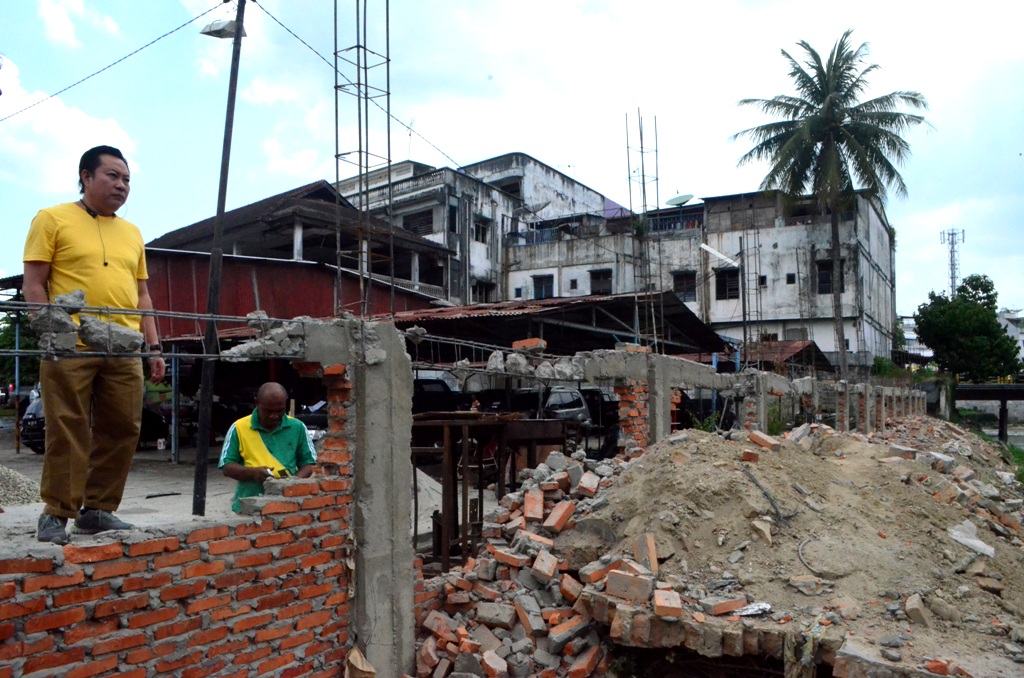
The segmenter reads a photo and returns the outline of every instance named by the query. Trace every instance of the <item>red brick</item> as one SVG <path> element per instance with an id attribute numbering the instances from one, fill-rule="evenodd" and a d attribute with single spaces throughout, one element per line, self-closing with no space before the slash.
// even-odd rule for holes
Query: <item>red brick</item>
<path id="1" fill-rule="evenodd" d="M 742 595 L 714 597 L 704 599 L 700 601 L 701 605 L 705 612 L 717 616 L 727 614 L 747 605 L 747 598 Z"/>
<path id="2" fill-rule="evenodd" d="M 262 675 L 277 671 L 283 667 L 295 661 L 295 656 L 290 653 L 284 653 L 262 662 L 257 667 L 257 675 Z"/>
<path id="3" fill-rule="evenodd" d="M 125 655 L 124 662 L 130 664 L 138 664 L 148 662 L 159 657 L 165 656 L 174 652 L 178 649 L 175 641 L 162 644 L 146 648 L 142 648 L 129 652 Z"/>
<path id="4" fill-rule="evenodd" d="M 325 565 L 333 561 L 334 556 L 327 552 L 318 552 L 299 560 L 299 567 L 302 569 L 307 569 Z"/>
<path id="5" fill-rule="evenodd" d="M 279 624 L 277 626 L 256 630 L 254 636 L 254 641 L 258 643 L 271 641 L 286 637 L 294 631 L 293 624 Z"/>
<path id="6" fill-rule="evenodd" d="M 181 571 L 180 579 L 184 580 L 199 577 L 209 577 L 223 572 L 226 568 L 226 563 L 223 559 L 209 562 L 200 562 L 192 565 L 184 566 Z"/>
<path id="7" fill-rule="evenodd" d="M 297 512 L 300 508 L 300 503 L 296 502 L 273 501 L 265 503 L 260 511 L 262 516 L 272 515 Z"/>
<path id="8" fill-rule="evenodd" d="M 207 581 L 198 581 L 190 583 L 166 587 L 161 590 L 159 594 L 161 601 L 165 602 L 197 596 L 205 591 L 207 587 Z"/>
<path id="9" fill-rule="evenodd" d="M 591 471 L 587 471 L 583 475 L 574 490 L 579 494 L 586 497 L 592 497 L 596 495 L 600 482 L 600 477 Z"/>
<path id="10" fill-rule="evenodd" d="M 755 463 L 759 462 L 760 457 L 758 452 L 751 450 L 743 450 L 741 458 L 741 461 L 751 463 Z"/>
<path id="11" fill-rule="evenodd" d="M 247 536 L 272 532 L 276 529 L 272 520 L 260 520 L 249 523 L 238 524 L 235 528 L 234 536 Z M 222 536 L 228 536 L 226 534 Z"/>
<path id="12" fill-rule="evenodd" d="M 316 627 L 325 624 L 331 620 L 331 611 L 322 611 L 307 615 L 299 619 L 296 623 L 296 630 L 303 630 Z"/>
<path id="13" fill-rule="evenodd" d="M 99 563 L 93 567 L 93 573 L 91 579 L 95 581 L 98 580 L 116 577 L 122 577 L 126 575 L 142 572 L 148 570 L 148 562 L 142 558 L 138 560 L 106 563 Z"/>
<path id="14" fill-rule="evenodd" d="M 303 513 L 296 513 L 292 515 L 288 515 L 278 520 L 278 529 L 290 529 L 299 525 L 306 525 L 311 524 L 313 520 L 313 516 Z"/>
<path id="15" fill-rule="evenodd" d="M 200 560 L 202 555 L 199 549 L 189 549 L 174 552 L 159 556 L 153 559 L 153 565 L 154 569 L 160 569 L 179 566 L 189 562 Z"/>
<path id="16" fill-rule="evenodd" d="M 80 584 L 85 581 L 85 574 L 83 570 L 79 570 L 71 575 L 50 575 L 40 576 L 24 579 L 22 583 L 22 591 L 27 594 L 38 592 L 39 590 L 60 588 Z"/>
<path id="17" fill-rule="evenodd" d="M 203 657 L 202 653 L 197 651 L 190 653 L 172 661 L 160 661 L 156 662 L 155 667 L 157 673 L 177 673 L 186 667 L 199 663 Z"/>
<path id="18" fill-rule="evenodd" d="M 754 430 L 749 431 L 749 440 L 753 443 L 759 446 L 770 450 L 774 452 L 778 451 L 781 447 L 780 441 L 760 431 Z"/>
<path id="19" fill-rule="evenodd" d="M 186 646 L 191 648 L 200 645 L 209 645 L 223 640 L 230 632 L 228 628 L 224 626 L 220 626 L 212 628 L 198 631 L 189 635 Z"/>
<path id="20" fill-rule="evenodd" d="M 213 657 L 223 655 L 234 655 L 251 645 L 249 639 L 238 639 L 228 641 L 224 643 L 210 647 L 207 651 L 207 657 Z"/>
<path id="21" fill-rule="evenodd" d="M 165 607 L 155 610 L 137 613 L 130 616 L 127 621 L 128 628 L 142 628 L 174 619 L 178 616 L 179 612 L 178 608 L 176 607 Z"/>
<path id="22" fill-rule="evenodd" d="M 220 525 L 211 527 L 199 528 L 189 533 L 184 542 L 190 544 L 226 538 L 230 533 L 230 528 L 227 526 Z"/>
<path id="23" fill-rule="evenodd" d="M 635 575 L 617 570 L 608 572 L 605 581 L 605 590 L 607 594 L 641 603 L 649 601 L 654 587 L 654 578 L 644 575 Z"/>
<path id="24" fill-rule="evenodd" d="M 521 340 L 512 341 L 512 350 L 535 350 L 544 351 L 547 347 L 547 342 L 543 339 L 535 337 Z"/>
<path id="25" fill-rule="evenodd" d="M 112 652 L 119 652 L 148 644 L 149 641 L 144 633 L 138 633 L 130 635 L 124 635 L 96 641 L 92 645 L 90 651 L 93 656 L 108 654 Z"/>
<path id="26" fill-rule="evenodd" d="M 575 510 L 575 503 L 571 501 L 567 500 L 558 503 L 553 507 L 543 524 L 543 528 L 553 531 L 557 533 L 562 531 L 572 516 Z"/>
<path id="27" fill-rule="evenodd" d="M 180 546 L 180 542 L 178 537 L 165 537 L 167 538 L 154 539 L 128 545 L 128 556 L 133 557 L 152 555 L 158 553 L 168 552 L 177 550 Z"/>
<path id="28" fill-rule="evenodd" d="M 257 575 L 256 571 L 250 569 L 239 571 L 231 571 L 217 577 L 212 582 L 213 587 L 217 589 L 232 588 L 253 581 Z"/>
<path id="29" fill-rule="evenodd" d="M 85 620 L 87 616 L 87 612 L 85 607 L 77 607 L 61 611 L 42 615 L 38 615 L 26 620 L 24 628 L 26 633 L 35 633 L 52 630 L 80 623 Z"/>
<path id="30" fill-rule="evenodd" d="M 63 674 L 63 678 L 87 678 L 111 671 L 118 667 L 119 661 L 118 656 L 112 656 L 100 660 L 92 661 L 76 666 Z M 119 676 L 125 675 L 119 672 Z"/>
<path id="31" fill-rule="evenodd" d="M 78 647 L 32 657 L 26 660 L 22 668 L 22 675 L 27 675 L 36 672 L 75 664 L 79 664 L 83 662 L 85 657 L 85 647 Z M 51 673 L 51 675 L 60 675 L 56 674 Z"/>
<path id="32" fill-rule="evenodd" d="M 569 669 L 569 678 L 586 678 L 592 675 L 596 669 L 601 659 L 601 650 L 600 646 L 593 646 L 582 653 L 575 659 Z"/>
<path id="33" fill-rule="evenodd" d="M 525 492 L 523 512 L 524 518 L 528 521 L 542 521 L 544 517 L 544 496 L 542 491 L 538 489 L 532 489 Z"/>
<path id="34" fill-rule="evenodd" d="M 342 376 L 346 374 L 347 368 L 345 364 L 335 364 L 331 365 L 323 366 L 322 373 L 323 375 Z"/>
<path id="35" fill-rule="evenodd" d="M 153 638 L 158 641 L 191 633 L 201 628 L 203 624 L 203 619 L 198 616 L 156 628 L 153 632 Z"/>
<path id="36" fill-rule="evenodd" d="M 113 618 L 100 622 L 86 622 L 68 630 L 63 634 L 63 639 L 66 646 L 70 646 L 82 641 L 113 633 L 119 629 L 119 619 Z"/>
<path id="37" fill-rule="evenodd" d="M 314 640 L 315 635 L 311 630 L 304 633 L 293 633 L 282 639 L 278 649 L 285 650 L 304 645 Z"/>
<path id="38" fill-rule="evenodd" d="M 560 579 L 560 590 L 563 596 L 571 602 L 575 602 L 579 596 L 583 589 L 583 585 L 569 574 L 565 572 Z"/>
<path id="39" fill-rule="evenodd" d="M 207 597 L 194 599 L 188 602 L 185 608 L 187 614 L 195 614 L 199 612 L 229 605 L 232 601 L 231 595 L 216 595 Z"/>
<path id="40" fill-rule="evenodd" d="M 229 553 L 235 553 L 248 550 L 251 546 L 249 540 L 244 538 L 231 538 L 227 539 L 219 540 L 209 542 L 208 548 L 210 555 L 221 555 Z"/>
<path id="41" fill-rule="evenodd" d="M 6 559 L 0 560 L 0 575 L 9 574 L 21 574 L 44 573 L 53 571 L 54 567 L 54 563 L 52 559 L 29 558 L 17 558 L 13 559 Z"/>
<path id="42" fill-rule="evenodd" d="M 295 600 L 296 594 L 293 590 L 285 590 L 258 599 L 255 609 L 262 610 L 270 608 L 276 608 L 283 607 L 291 603 Z"/>
<path id="43" fill-rule="evenodd" d="M 312 609 L 312 602 L 304 602 L 283 608 L 277 611 L 277 618 L 280 620 L 290 619 L 296 617 L 309 613 Z"/>
<path id="44" fill-rule="evenodd" d="M 558 563 L 558 559 L 548 551 L 543 548 L 538 554 L 531 569 L 533 576 L 539 581 L 546 584 L 553 579 L 557 571 Z"/>
<path id="45" fill-rule="evenodd" d="M 521 568 L 526 566 L 529 562 L 528 556 L 518 554 L 504 549 L 496 548 L 493 555 L 496 560 L 509 566 Z"/>
<path id="46" fill-rule="evenodd" d="M 651 533 L 644 533 L 636 538 L 634 545 L 634 555 L 637 562 L 645 567 L 652 574 L 658 574 L 658 560 L 654 535 Z"/>
<path id="47" fill-rule="evenodd" d="M 122 593 L 166 586 L 172 582 L 172 577 L 170 573 L 164 572 L 148 577 L 133 577 L 127 578 L 122 581 L 121 591 Z"/>
<path id="48" fill-rule="evenodd" d="M 273 558 L 273 554 L 269 552 L 264 552 L 260 553 L 248 553 L 233 556 L 230 560 L 233 567 L 237 569 L 244 569 L 261 566 L 272 562 Z"/>
<path id="49" fill-rule="evenodd" d="M 124 551 L 122 543 L 117 543 L 83 546 L 68 545 L 64 547 L 65 562 L 79 564 L 101 562 L 123 557 Z"/>
<path id="50" fill-rule="evenodd" d="M 111 590 L 109 583 L 91 587 L 80 587 L 68 591 L 64 591 L 54 594 L 53 599 L 53 607 L 61 607 L 99 600 L 109 595 Z"/>
<path id="51" fill-rule="evenodd" d="M 676 591 L 659 589 L 654 591 L 653 599 L 654 611 L 657 616 L 679 618 L 682 614 L 682 601 L 680 596 Z"/>
<path id="52" fill-rule="evenodd" d="M 33 599 L 9 603 L 0 605 L 0 621 L 9 619 L 13 619 L 34 614 L 46 609 L 46 599 L 41 596 Z"/>
<path id="53" fill-rule="evenodd" d="M 294 537 L 290 532 L 284 531 L 278 531 L 259 536 L 252 541 L 252 545 L 256 548 L 263 548 L 285 544 L 294 541 Z"/>

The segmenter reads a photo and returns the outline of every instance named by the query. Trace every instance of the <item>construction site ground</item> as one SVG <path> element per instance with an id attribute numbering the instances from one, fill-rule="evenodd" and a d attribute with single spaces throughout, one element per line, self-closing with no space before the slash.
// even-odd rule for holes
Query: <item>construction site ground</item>
<path id="1" fill-rule="evenodd" d="M 457 670 L 482 664 L 485 671 L 523 667 L 550 675 L 651 675 L 615 662 L 625 646 L 669 648 L 674 623 L 678 649 L 701 647 L 700 628 L 715 628 L 713 656 L 722 654 L 722 637 L 743 655 L 744 632 L 762 633 L 761 654 L 766 631 L 806 642 L 842 676 L 917 676 L 921 675 L 1024 676 L 1024 543 L 1021 538 L 1021 487 L 1000 446 L 937 418 L 917 417 L 894 423 L 882 434 L 838 433 L 826 426 L 810 426 L 758 446 L 743 433 L 728 436 L 694 430 L 676 433 L 642 451 L 614 459 L 614 475 L 575 455 L 575 462 L 604 478 L 595 493 L 585 489 L 586 479 L 552 500 L 552 468 L 503 503 L 505 511 L 487 516 L 499 525 L 484 525 L 489 542 L 467 569 L 437 577 L 457 596 L 463 577 L 478 581 L 482 563 L 494 558 L 499 564 L 494 582 L 481 581 L 485 597 L 449 598 L 441 612 L 452 629 L 501 631 L 473 607 L 506 603 L 518 612 L 518 621 L 496 652 L 501 661 L 480 652 L 476 661 L 459 660 L 459 650 L 437 640 L 437 616 L 424 621 L 420 642 L 435 644 L 420 655 L 420 675 L 440 656 Z M 584 616 L 590 635 L 574 632 L 575 643 L 552 640 L 572 615 Z M 801 648 L 775 646 L 787 677 L 815 675 L 793 666 Z M 530 521 L 530 487 L 542 488 L 546 501 L 542 519 Z M 552 516 L 563 499 L 575 503 L 573 519 L 557 530 Z M 544 574 L 542 550 L 556 557 L 561 574 Z M 538 602 L 549 628 L 531 625 L 530 610 Z M 657 562 L 643 563 L 644 542 L 652 539 Z"/>

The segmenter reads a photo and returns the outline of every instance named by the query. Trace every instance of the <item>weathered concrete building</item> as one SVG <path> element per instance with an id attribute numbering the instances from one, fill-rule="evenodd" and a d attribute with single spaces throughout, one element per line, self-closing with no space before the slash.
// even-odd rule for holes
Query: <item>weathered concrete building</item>
<path id="1" fill-rule="evenodd" d="M 503 240 L 516 237 L 525 238 L 534 231 L 529 225 L 564 215 L 586 214 L 598 221 L 604 217 L 606 200 L 603 195 L 523 153 L 511 153 L 456 169 L 434 167 L 408 160 L 339 183 L 339 191 L 358 208 L 367 210 L 375 217 L 448 248 L 452 253 L 445 263 L 449 271 L 439 295 L 457 305 L 508 300 L 508 272 L 516 267 L 504 259 Z M 423 279 L 434 263 L 413 257 L 410 274 L 413 280 Z"/>
<path id="2" fill-rule="evenodd" d="M 579 223 L 549 229 L 550 237 L 519 238 L 508 241 L 509 297 L 516 298 L 622 293 L 655 289 L 673 289 L 706 322 L 723 336 L 747 342 L 814 341 L 834 363 L 838 357 L 833 325 L 831 239 L 829 216 L 816 215 L 813 202 L 805 198 L 787 206 L 784 195 L 774 191 L 706 198 L 703 203 L 652 212 L 645 217 L 605 219 L 596 224 Z M 874 356 L 889 356 L 896 319 L 894 308 L 894 251 L 890 228 L 881 205 L 859 194 L 855 209 L 840 216 L 840 229 L 842 310 L 849 362 L 853 365 L 870 365 Z"/>

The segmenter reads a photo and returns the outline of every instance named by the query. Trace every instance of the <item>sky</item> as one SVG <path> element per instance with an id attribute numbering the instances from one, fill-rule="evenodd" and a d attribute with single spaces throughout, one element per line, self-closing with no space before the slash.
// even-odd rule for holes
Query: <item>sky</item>
<path id="1" fill-rule="evenodd" d="M 896 306 L 900 315 L 912 314 L 931 292 L 949 292 L 949 248 L 939 236 L 956 230 L 960 278 L 979 272 L 994 280 L 1001 306 L 1024 310 L 1024 46 L 1010 1 L 979 0 L 958 10 L 915 0 L 840 3 L 817 0 L 718 0 L 714 2 L 631 0 L 391 0 L 386 34 L 384 0 L 367 0 L 367 48 L 390 58 L 390 87 L 383 65 L 370 71 L 375 93 L 390 90 L 390 158 L 453 167 L 512 152 L 525 152 L 624 205 L 639 207 L 644 184 L 650 208 L 677 195 L 716 196 L 757 190 L 766 166 L 736 164 L 751 144 L 733 134 L 768 121 L 760 111 L 737 101 L 793 93 L 782 49 L 800 59 L 802 39 L 825 55 L 846 29 L 853 29 L 853 43 L 870 43 L 868 62 L 878 64 L 865 97 L 912 89 L 928 98 L 927 124 L 906 133 L 913 154 L 901 170 L 910 196 L 889 195 L 886 212 L 896 231 Z M 38 209 L 77 199 L 77 162 L 83 150 L 102 143 L 122 148 L 132 171 L 132 193 L 120 215 L 138 224 L 146 241 L 215 214 L 232 42 L 199 35 L 209 21 L 234 18 L 236 3 L 216 0 L 0 0 L 0 229 L 0 277 L 20 273 L 24 237 Z M 357 44 L 355 0 L 248 0 L 245 19 L 227 199 L 228 210 L 316 180 L 352 176 L 354 165 L 336 162 L 333 51 Z M 343 92 L 337 104 L 338 151 L 349 159 L 360 146 L 357 101 Z M 365 114 L 363 144 L 375 157 L 389 157 L 387 118 L 373 106 Z M 642 119 L 645 153 L 638 147 Z M 356 77 L 346 64 L 341 77 Z"/>

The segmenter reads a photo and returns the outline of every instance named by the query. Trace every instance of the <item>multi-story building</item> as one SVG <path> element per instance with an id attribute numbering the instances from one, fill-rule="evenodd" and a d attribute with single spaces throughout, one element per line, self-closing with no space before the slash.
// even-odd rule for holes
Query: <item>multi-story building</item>
<path id="1" fill-rule="evenodd" d="M 897 319 L 894 308 L 894 252 L 892 232 L 881 204 L 864 193 L 856 194 L 851 210 L 839 215 L 840 272 L 833 272 L 830 216 L 819 214 L 814 199 L 769 191 L 704 198 L 703 202 L 633 215 L 591 189 L 527 155 L 516 152 L 454 170 L 404 162 L 387 169 L 340 183 L 339 191 L 358 207 L 364 204 L 372 215 L 448 248 L 451 252 L 444 289 L 447 300 L 457 304 L 672 289 L 707 324 L 738 343 L 790 340 L 813 340 L 834 364 L 843 349 L 851 365 L 869 366 L 875 356 L 889 357 Z M 832 288 L 840 284 L 845 347 L 836 347 Z"/>

